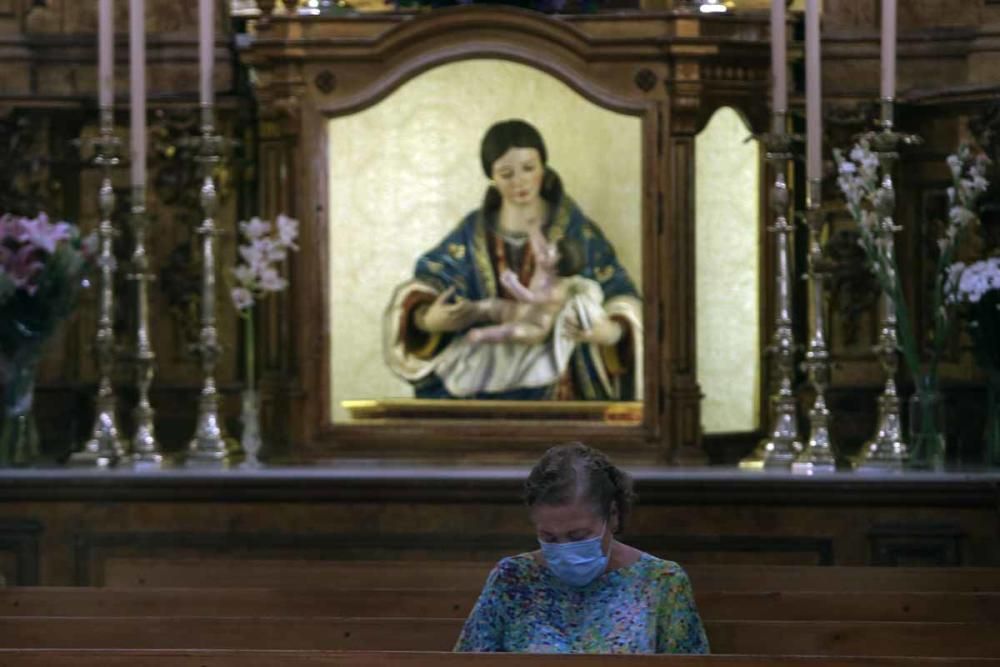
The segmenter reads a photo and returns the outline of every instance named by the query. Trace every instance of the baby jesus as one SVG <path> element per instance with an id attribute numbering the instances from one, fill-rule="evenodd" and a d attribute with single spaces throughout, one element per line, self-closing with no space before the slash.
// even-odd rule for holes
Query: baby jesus
<path id="1" fill-rule="evenodd" d="M 500 277 L 502 284 L 515 299 L 494 298 L 477 302 L 482 319 L 496 324 L 471 330 L 467 335 L 468 340 L 474 343 L 487 342 L 491 343 L 512 342 L 527 345 L 541 344 L 549 337 L 564 306 L 579 290 L 578 280 L 573 279 L 584 267 L 584 257 L 580 246 L 564 239 L 554 244 L 548 243 L 540 229 L 535 228 L 528 234 L 536 268 L 526 288 L 513 271 L 505 270 Z M 582 329 L 590 329 L 590 322 L 585 309 L 577 309 L 577 318 Z"/>

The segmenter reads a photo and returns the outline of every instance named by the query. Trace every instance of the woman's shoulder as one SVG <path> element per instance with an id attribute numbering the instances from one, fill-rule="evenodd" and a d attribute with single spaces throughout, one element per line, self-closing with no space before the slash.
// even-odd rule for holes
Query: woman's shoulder
<path id="1" fill-rule="evenodd" d="M 498 578 L 506 581 L 519 580 L 528 577 L 533 577 L 537 576 L 539 568 L 536 558 L 529 552 L 519 554 L 502 558 L 494 567 L 493 571 Z"/>
<path id="2" fill-rule="evenodd" d="M 539 585 L 543 578 L 542 569 L 534 558 L 529 552 L 512 556 L 505 557 L 498 561 L 492 569 L 486 583 L 486 588 L 511 590 L 509 589 L 521 589 Z"/>
<path id="3" fill-rule="evenodd" d="M 688 578 L 686 573 L 681 565 L 673 561 L 664 559 L 642 552 L 634 567 L 637 574 L 647 579 L 660 582 L 666 585 L 674 585 L 687 583 Z"/>

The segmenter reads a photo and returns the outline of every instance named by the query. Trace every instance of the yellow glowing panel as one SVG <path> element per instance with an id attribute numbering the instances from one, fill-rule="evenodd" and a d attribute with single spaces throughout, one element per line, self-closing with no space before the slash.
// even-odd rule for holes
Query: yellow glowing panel
<path id="1" fill-rule="evenodd" d="M 755 10 L 759 11 L 770 10 L 772 4 L 771 0 L 732 0 L 732 7 L 733 11 L 740 11 Z M 805 0 L 794 0 L 788 7 L 788 11 L 795 11 L 804 12 L 806 3 Z M 822 0 L 818 4 L 821 12 L 823 4 Z"/>
<path id="2" fill-rule="evenodd" d="M 724 108 L 717 111 L 696 140 L 696 286 L 697 294 L 696 309 L 698 381 L 705 396 L 702 406 L 702 423 L 706 433 L 742 432 L 754 430 L 758 425 L 760 368 L 759 273 L 759 149 L 756 141 L 745 142 L 750 130 L 734 109 Z"/>
<path id="3" fill-rule="evenodd" d="M 329 219 L 332 409 L 335 422 L 348 419 L 342 400 L 413 397 L 412 388 L 389 371 L 382 357 L 382 314 L 396 285 L 410 278 L 418 255 L 432 247 L 470 211 L 478 206 L 488 185 L 479 158 L 480 139 L 495 121 L 516 117 L 534 124 L 544 136 L 551 166 L 561 175 L 567 192 L 603 230 L 637 283 L 641 277 L 641 120 L 595 106 L 553 76 L 528 66 L 500 60 L 479 59 L 454 62 L 425 72 L 370 109 L 329 121 Z"/>

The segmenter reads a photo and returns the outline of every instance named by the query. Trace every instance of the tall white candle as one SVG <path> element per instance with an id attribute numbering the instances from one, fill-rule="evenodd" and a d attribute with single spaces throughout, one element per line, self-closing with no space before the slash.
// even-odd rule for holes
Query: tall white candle
<path id="1" fill-rule="evenodd" d="M 200 102 L 202 106 L 213 105 L 214 44 L 214 0 L 199 0 L 199 51 L 200 73 Z"/>
<path id="2" fill-rule="evenodd" d="M 771 7 L 771 56 L 773 89 L 772 94 L 772 112 L 787 112 L 787 75 L 786 52 L 786 25 L 785 0 L 772 0 Z"/>
<path id="3" fill-rule="evenodd" d="M 821 46 L 819 0 L 807 0 L 806 9 L 806 105 L 807 127 L 807 147 L 806 174 L 808 179 L 822 178 L 822 149 Z"/>
<path id="4" fill-rule="evenodd" d="M 881 83 L 880 94 L 882 99 L 895 98 L 896 86 L 896 57 L 897 35 L 897 5 L 896 0 L 882 0 L 881 7 Z"/>
<path id="5" fill-rule="evenodd" d="M 113 64 L 114 24 L 113 13 L 113 0 L 100 0 L 98 10 L 98 68 L 99 106 L 103 108 L 110 108 L 113 103 L 114 87 Z"/>
<path id="6" fill-rule="evenodd" d="M 133 187 L 146 185 L 146 96 L 145 73 L 145 32 L 144 28 L 145 0 L 130 0 L 129 21 L 130 69 L 130 143 L 131 183 Z"/>

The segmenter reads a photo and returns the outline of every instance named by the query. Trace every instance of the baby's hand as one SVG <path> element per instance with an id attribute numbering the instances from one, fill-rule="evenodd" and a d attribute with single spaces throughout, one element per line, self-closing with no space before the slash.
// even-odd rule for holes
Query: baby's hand
<path id="1" fill-rule="evenodd" d="M 539 303 L 538 295 L 523 285 L 518 277 L 513 271 L 505 270 L 501 275 L 501 281 L 509 293 L 518 301 L 525 303 Z"/>
<path id="2" fill-rule="evenodd" d="M 520 286 L 520 281 L 516 273 L 509 269 L 505 269 L 501 274 L 500 279 L 501 283 L 509 290 L 516 290 L 516 286 Z"/>

